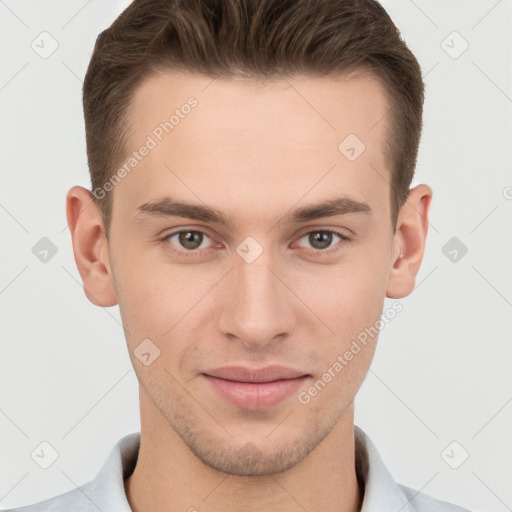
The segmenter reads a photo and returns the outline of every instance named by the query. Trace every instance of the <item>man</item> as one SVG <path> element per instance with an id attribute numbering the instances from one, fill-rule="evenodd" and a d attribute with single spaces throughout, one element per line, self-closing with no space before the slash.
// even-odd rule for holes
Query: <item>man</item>
<path id="1" fill-rule="evenodd" d="M 31 511 L 281 511 L 458 511 L 465 510 L 395 482 L 368 436 L 354 424 L 354 400 L 371 364 L 377 338 L 360 335 L 381 326 L 384 298 L 400 299 L 412 292 L 424 253 L 432 189 L 423 183 L 410 190 L 421 132 L 424 89 L 420 67 L 383 8 L 374 0 L 260 0 L 136 0 L 98 38 L 84 83 L 84 111 L 92 190 L 74 186 L 67 195 L 67 212 L 75 258 L 88 299 L 100 307 L 119 305 L 130 356 L 140 384 L 141 431 L 120 439 L 94 481 L 62 495 L 18 510 Z"/>

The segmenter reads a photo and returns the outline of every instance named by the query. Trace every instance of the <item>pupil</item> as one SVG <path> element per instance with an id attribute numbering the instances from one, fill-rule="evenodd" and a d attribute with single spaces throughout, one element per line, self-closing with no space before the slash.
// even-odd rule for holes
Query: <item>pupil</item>
<path id="1" fill-rule="evenodd" d="M 318 232 L 311 235 L 310 236 L 310 241 L 315 248 L 320 249 L 328 248 L 332 240 L 332 234 L 327 232 Z M 315 247 L 315 246 L 319 241 L 320 243 L 320 247 Z"/>
<path id="2" fill-rule="evenodd" d="M 180 243 L 185 247 L 189 249 L 195 249 L 201 245 L 201 233 L 189 231 L 190 232 L 186 232 L 180 233 Z M 316 232 L 309 236 L 310 241 L 315 248 L 320 249 L 324 249 L 329 247 L 332 241 L 332 234 L 327 232 Z"/>
<path id="3" fill-rule="evenodd" d="M 197 249 L 201 244 L 201 239 L 200 241 L 201 234 L 197 232 L 182 232 L 179 236 L 180 243 L 186 248 L 191 249 Z"/>

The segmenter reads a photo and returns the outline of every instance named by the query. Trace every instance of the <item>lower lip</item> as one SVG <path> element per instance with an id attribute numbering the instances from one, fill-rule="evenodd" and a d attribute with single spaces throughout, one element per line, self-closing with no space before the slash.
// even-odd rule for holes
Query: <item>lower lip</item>
<path id="1" fill-rule="evenodd" d="M 255 410 L 259 410 L 269 408 L 277 404 L 292 394 L 296 392 L 308 377 L 307 375 L 298 378 L 290 379 L 285 379 L 271 382 L 259 383 L 251 383 L 226 380 L 208 375 L 204 375 L 220 395 L 237 407 Z"/>

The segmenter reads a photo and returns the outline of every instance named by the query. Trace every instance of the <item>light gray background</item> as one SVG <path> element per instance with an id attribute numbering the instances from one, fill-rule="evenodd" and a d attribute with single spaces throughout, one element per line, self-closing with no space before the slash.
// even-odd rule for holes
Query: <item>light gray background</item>
<path id="1" fill-rule="evenodd" d="M 422 66 L 427 86 L 423 136 L 415 184 L 427 183 L 435 190 L 426 253 L 414 292 L 400 301 L 405 309 L 382 331 L 373 365 L 356 399 L 356 423 L 370 435 L 396 480 L 432 495 L 479 511 L 512 511 L 512 392 L 511 321 L 512 295 L 511 262 L 512 177 L 511 173 L 512 109 L 512 0 L 460 1 L 449 0 L 385 0 L 384 4 Z M 74 183 L 89 187 L 80 89 L 96 36 L 128 5 L 128 1 L 28 1 L 0 0 L 0 158 L 1 180 L 0 215 L 2 239 L 0 286 L 1 327 L 0 402 L 0 508 L 8 508 L 39 501 L 82 485 L 94 477 L 117 439 L 139 429 L 138 385 L 127 351 L 117 307 L 101 309 L 86 300 L 75 264 L 65 216 L 65 194 Z M 46 470 L 39 467 L 29 456 L 45 440 L 59 452 L 58 460 Z M 60 45 L 48 59 L 41 58 L 30 46 L 46 30 Z M 31 251 L 43 236 L 55 243 L 58 252 L 44 264 Z M 453 262 L 441 250 L 454 235 L 468 248 L 467 254 Z M 459 443 L 447 452 L 453 466 L 467 450 L 469 457 L 457 470 L 448 466 L 445 448 L 453 441 Z M 451 32 L 457 31 L 470 47 L 455 59 L 464 42 Z"/>

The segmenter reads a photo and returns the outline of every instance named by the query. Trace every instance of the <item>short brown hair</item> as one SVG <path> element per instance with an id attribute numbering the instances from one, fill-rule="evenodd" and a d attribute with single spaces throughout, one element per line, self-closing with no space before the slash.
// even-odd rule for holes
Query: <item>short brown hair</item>
<path id="1" fill-rule="evenodd" d="M 272 79 L 299 73 L 321 76 L 346 74 L 361 69 L 370 70 L 385 88 L 389 103 L 385 155 L 387 164 L 391 171 L 391 219 L 394 230 L 399 211 L 407 197 L 414 174 L 422 127 L 424 88 L 420 66 L 384 8 L 376 0 L 134 0 L 112 24 L 98 35 L 83 85 L 83 101 L 88 159 L 93 191 L 102 187 L 126 157 L 129 131 L 128 114 L 130 103 L 137 88 L 142 82 L 160 71 L 181 71 L 204 74 L 213 77 L 240 77 Z M 107 239 L 112 213 L 112 192 L 99 199 L 95 198 L 104 220 Z"/>

